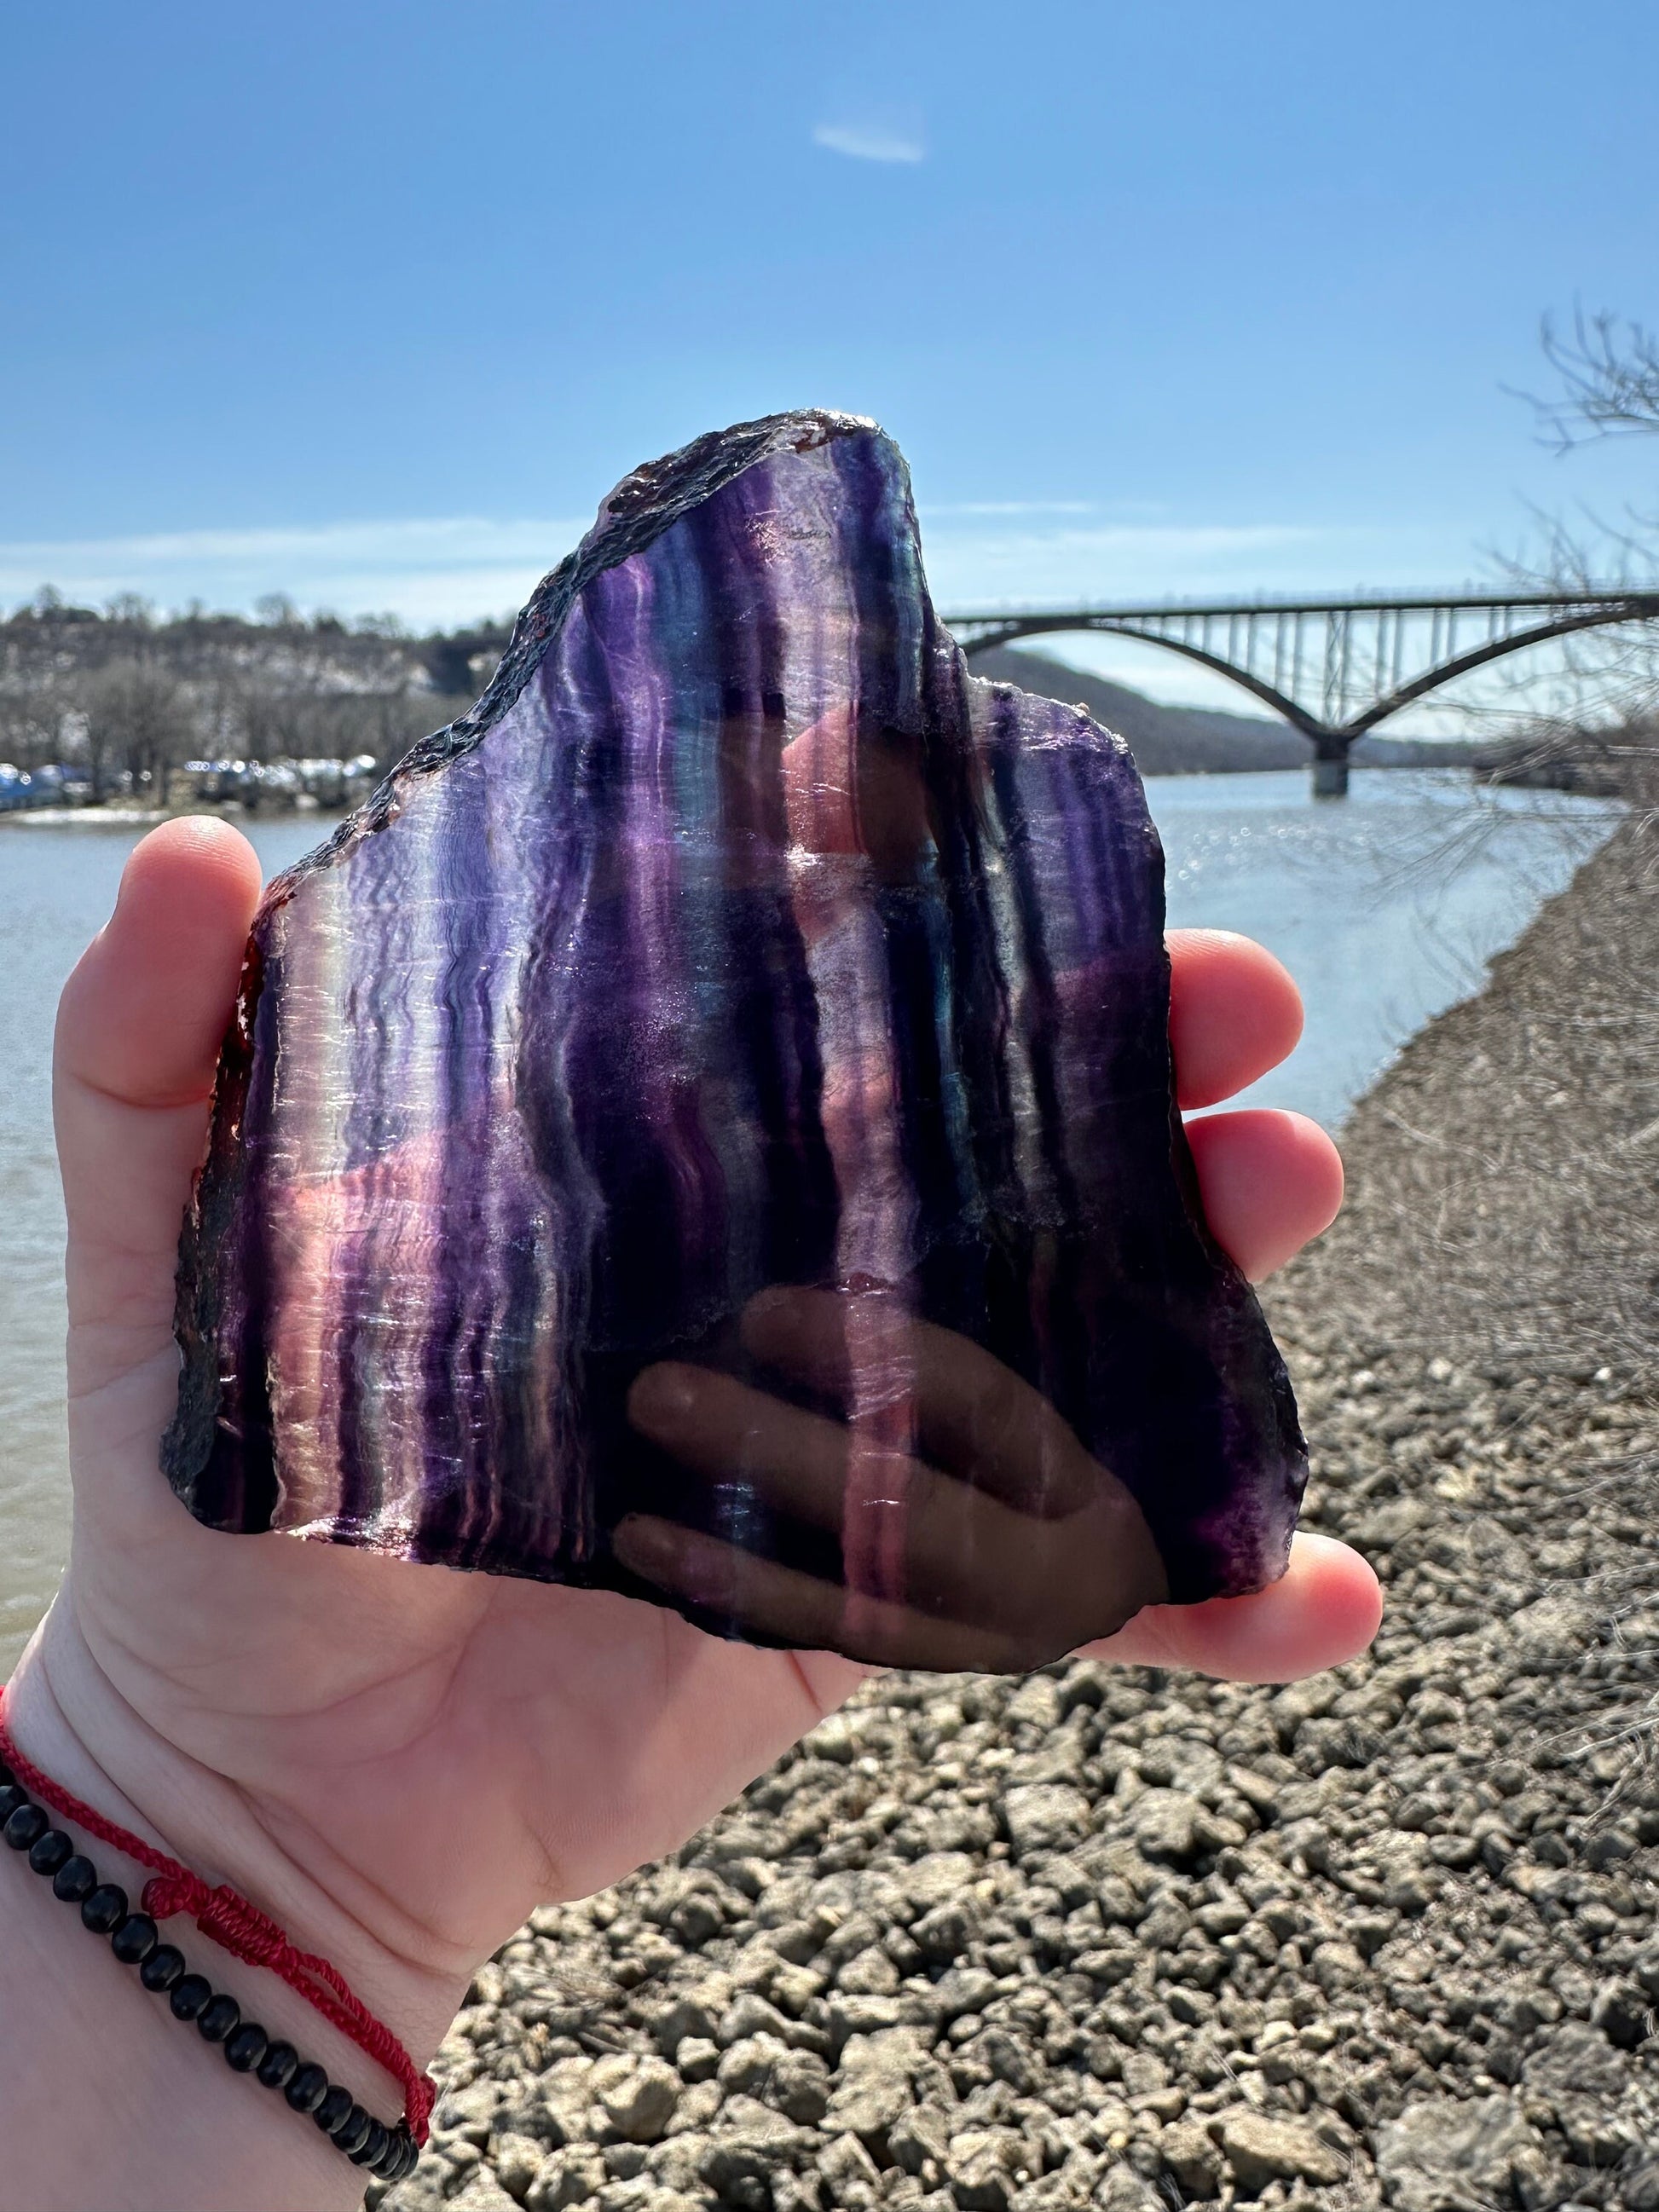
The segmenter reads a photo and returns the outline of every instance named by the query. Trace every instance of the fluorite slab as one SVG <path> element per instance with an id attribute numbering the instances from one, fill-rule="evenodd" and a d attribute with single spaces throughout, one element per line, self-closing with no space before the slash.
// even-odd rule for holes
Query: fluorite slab
<path id="1" fill-rule="evenodd" d="M 488 694 L 462 721 L 421 744 L 326 846 L 270 886 L 257 918 L 182 1249 L 178 1324 L 184 1371 L 163 1463 L 178 1495 L 216 1528 L 288 1532 L 426 1562 L 627 1591 L 726 1632 L 918 1666 L 1023 1668 L 1112 1630 L 1145 1603 L 1256 1589 L 1282 1571 L 1306 1466 L 1289 1382 L 1250 1289 L 1207 1234 L 1171 1089 L 1161 854 L 1128 750 L 1079 711 L 974 680 L 929 603 L 903 461 L 872 423 L 811 411 L 738 426 L 634 473 L 528 605 Z"/>

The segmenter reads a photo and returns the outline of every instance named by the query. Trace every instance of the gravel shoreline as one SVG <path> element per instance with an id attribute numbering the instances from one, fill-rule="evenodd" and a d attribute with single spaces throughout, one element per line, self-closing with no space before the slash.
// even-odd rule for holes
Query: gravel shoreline
<path id="1" fill-rule="evenodd" d="M 391 2211 L 821 2211 L 891 2206 L 943 2212 L 1170 2212 L 1184 2203 L 1448 2212 L 1586 2205 L 1659 2212 L 1659 1589 L 1651 1511 L 1659 1443 L 1653 1348 L 1659 1337 L 1659 908 L 1636 829 L 1620 832 L 1494 969 L 1488 989 L 1421 1031 L 1347 1125 L 1351 1202 L 1335 1231 L 1273 1286 L 1268 1306 L 1293 1369 L 1316 1460 L 1307 1521 L 1362 1544 L 1386 1579 L 1389 1612 L 1373 1653 L 1325 1678 L 1274 1691 L 1074 1662 L 1022 1680 L 889 1675 L 821 1727 L 677 1856 L 594 1899 L 542 1911 L 480 1976 L 442 2051 L 434 2144 L 410 2181 L 368 2196 Z"/>

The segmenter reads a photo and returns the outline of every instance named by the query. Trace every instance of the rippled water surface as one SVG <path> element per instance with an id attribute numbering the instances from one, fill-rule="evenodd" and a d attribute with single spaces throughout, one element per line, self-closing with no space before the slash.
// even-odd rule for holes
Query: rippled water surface
<path id="1" fill-rule="evenodd" d="M 1304 1040 L 1290 1060 L 1247 1093 L 1250 1103 L 1296 1107 L 1334 1127 L 1406 1039 L 1433 1015 L 1479 988 L 1486 961 L 1519 935 L 1543 900 L 1565 886 L 1577 866 L 1607 834 L 1615 809 L 1549 793 L 1474 791 L 1462 775 L 1376 769 L 1356 772 L 1348 801 L 1313 803 L 1303 776 L 1291 772 L 1152 780 L 1147 787 L 1165 848 L 1171 924 L 1222 926 L 1254 936 L 1282 958 L 1300 985 L 1308 1014 Z"/>
<path id="2" fill-rule="evenodd" d="M 1333 1123 L 1415 1027 L 1477 985 L 1482 962 L 1513 938 L 1606 830 L 1607 810 L 1545 794 L 1475 795 L 1458 779 L 1361 770 L 1347 804 L 1313 805 L 1304 776 L 1288 773 L 1154 781 L 1150 792 L 1168 857 L 1170 921 L 1247 931 L 1276 951 L 1299 979 L 1308 1006 L 1308 1032 L 1292 1060 L 1251 1091 L 1255 1103 L 1294 1105 Z M 53 1589 L 68 1545 L 62 1362 L 62 1214 L 51 1146 L 49 1059 L 54 1006 L 64 976 L 110 909 L 122 865 L 142 826 L 88 820 L 52 822 L 0 821 L 0 1674 L 9 1665 Z M 326 832 L 313 815 L 249 828 L 268 874 L 289 864 Z"/>

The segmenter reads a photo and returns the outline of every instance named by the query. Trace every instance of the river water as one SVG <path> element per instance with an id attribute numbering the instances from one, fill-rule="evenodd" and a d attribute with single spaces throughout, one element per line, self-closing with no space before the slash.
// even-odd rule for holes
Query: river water
<path id="1" fill-rule="evenodd" d="M 1520 933 L 1542 899 L 1560 887 L 1610 824 L 1611 809 L 1552 794 L 1474 793 L 1461 778 L 1402 771 L 1358 770 L 1346 805 L 1311 803 L 1305 774 L 1283 773 L 1153 780 L 1149 792 L 1167 853 L 1170 921 L 1226 927 L 1255 935 L 1282 957 L 1300 982 L 1308 1008 L 1307 1036 L 1290 1061 L 1247 1094 L 1254 1103 L 1296 1106 L 1333 1125 L 1407 1036 L 1434 1013 L 1477 987 L 1483 962 Z M 109 912 L 122 866 L 143 825 L 87 817 L 54 823 L 16 816 L 0 824 L 0 1680 L 54 1589 L 68 1543 L 63 1400 L 62 1216 L 52 1147 L 48 1062 L 56 997 L 72 964 Z M 289 864 L 327 833 L 315 815 L 247 825 L 268 875 Z"/>

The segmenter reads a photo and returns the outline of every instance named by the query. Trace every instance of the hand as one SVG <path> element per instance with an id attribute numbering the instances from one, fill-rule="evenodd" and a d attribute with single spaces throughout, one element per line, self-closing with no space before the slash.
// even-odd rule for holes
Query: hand
<path id="1" fill-rule="evenodd" d="M 740 1321 L 744 1347 L 762 1367 L 837 1410 L 837 1419 L 704 1368 L 668 1361 L 645 1370 L 629 1394 L 634 1424 L 713 1487 L 739 1469 L 747 1487 L 795 1527 L 842 1539 L 836 1579 L 759 1554 L 660 1516 L 629 1515 L 612 1538 L 623 1564 L 654 1585 L 791 1645 L 833 1645 L 879 1664 L 1021 1671 L 1085 1644 L 1169 1594 L 1162 1559 L 1133 1495 L 1085 1452 L 1073 1432 L 1041 1395 L 974 1342 L 929 1322 L 910 1321 L 885 1295 L 778 1288 L 751 1299 Z M 899 1550 L 892 1599 L 857 1589 L 845 1569 L 847 1500 L 861 1495 L 881 1541 Z M 914 1408 L 917 1451 L 863 1437 L 848 1409 L 873 1374 L 884 1407 Z"/>
<path id="2" fill-rule="evenodd" d="M 69 1222 L 70 1386 L 76 1529 L 70 1571 L 11 1692 L 16 1730 L 41 1763 L 190 1862 L 228 1877 L 347 1972 L 420 2052 L 435 2045 L 474 1968 L 543 1899 L 585 1893 L 676 1846 L 854 1686 L 861 1668 L 825 1653 L 764 1650 L 709 1639 L 672 1613 L 612 1595 L 455 1574 L 282 1537 L 228 1537 L 198 1526 L 173 1497 L 156 1464 L 178 1371 L 172 1329 L 176 1243 L 259 877 L 253 851 L 228 824 L 195 819 L 158 829 L 131 857 L 115 915 L 65 987 L 58 1030 L 56 1113 Z M 1143 1612 L 1103 1649 L 1110 1656 L 1283 1680 L 1352 1656 L 1375 1632 L 1379 1600 L 1370 1571 L 1340 1545 L 1303 1537 L 1285 1579 L 1256 1597 Z M 1260 1277 L 1327 1224 L 1340 1199 L 1340 1170 L 1329 1140 L 1297 1116 L 1255 1112 L 1200 1120 L 1190 1133 L 1209 1222 L 1249 1273 Z M 1295 990 L 1274 961 L 1242 939 L 1186 933 L 1175 936 L 1172 1034 L 1184 1104 L 1213 1103 L 1282 1059 L 1300 1028 Z"/>
<path id="3" fill-rule="evenodd" d="M 676 1361 L 646 1369 L 629 1394 L 634 1424 L 717 1493 L 733 1473 L 791 1528 L 842 1543 L 817 1568 L 761 1554 L 665 1516 L 629 1514 L 612 1537 L 617 1557 L 645 1581 L 789 1645 L 832 1645 L 879 1665 L 1021 1672 L 1079 1648 L 1106 1650 L 1105 1637 L 1169 1595 L 1164 1561 L 1133 1492 L 1094 1458 L 1040 1393 L 968 1338 L 905 1316 L 884 1293 L 777 1288 L 751 1299 L 739 1323 L 743 1346 L 757 1365 L 813 1401 L 804 1406 L 718 1371 Z M 848 1499 L 860 1497 L 894 1596 L 878 1596 L 856 1584 L 846 1562 Z M 873 1377 L 884 1424 L 896 1405 L 916 1432 L 900 1445 L 864 1434 L 852 1409 Z"/>

